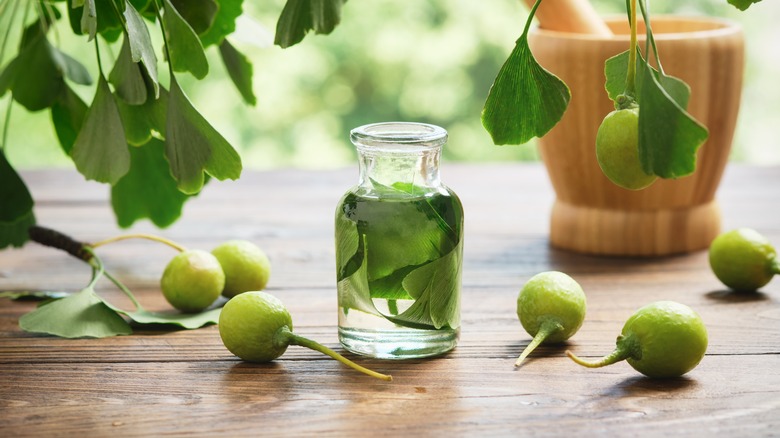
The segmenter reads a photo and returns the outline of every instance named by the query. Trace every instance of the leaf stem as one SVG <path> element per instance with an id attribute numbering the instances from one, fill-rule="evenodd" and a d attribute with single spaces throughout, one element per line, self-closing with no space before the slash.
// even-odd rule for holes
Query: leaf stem
<path id="1" fill-rule="evenodd" d="M 663 75 L 664 71 L 661 63 L 656 44 L 652 31 L 649 15 L 646 9 L 646 0 L 640 0 L 639 3 L 640 9 L 645 23 L 646 31 L 646 47 L 645 51 L 649 60 L 649 53 L 648 42 L 650 47 L 652 47 L 654 57 L 655 57 L 659 72 Z"/>
<path id="2" fill-rule="evenodd" d="M 629 57 L 626 82 L 626 89 L 625 93 L 633 98 L 636 94 L 636 74 L 637 40 L 637 19 L 636 8 L 637 10 L 636 0 L 631 0 L 630 5 L 630 26 L 631 32 L 630 36 Z"/>
<path id="3" fill-rule="evenodd" d="M 124 32 L 129 38 L 129 33 L 125 19 L 124 15 L 123 15 L 114 1 L 109 2 L 111 3 L 119 21 L 122 26 Z M 126 3 L 125 7 L 129 6 Z"/>
<path id="4" fill-rule="evenodd" d="M 515 367 L 519 367 L 528 355 L 532 352 L 553 333 L 560 330 L 563 330 L 563 326 L 558 322 L 552 319 L 548 319 L 542 323 L 539 329 L 531 342 L 528 344 L 514 364 Z"/>
<path id="5" fill-rule="evenodd" d="M 137 311 L 143 311 L 144 309 L 142 305 L 138 301 L 132 292 L 122 283 L 107 271 L 103 274 L 122 291 L 131 301 L 135 307 Z"/>
<path id="6" fill-rule="evenodd" d="M 158 20 L 160 22 L 160 26 L 163 39 L 163 43 L 165 54 L 167 61 L 172 82 L 175 81 L 174 73 L 172 65 L 171 60 L 169 49 L 169 45 L 166 32 L 165 27 L 162 16 L 160 12 L 160 7 L 157 0 L 153 0 L 155 8 L 155 12 Z"/>
<path id="7" fill-rule="evenodd" d="M 287 327 L 282 327 L 283 333 L 290 345 L 296 345 L 308 348 L 322 353 L 350 367 L 367 375 L 386 381 L 392 381 L 392 376 L 379 373 L 359 365 L 344 357 L 338 353 L 323 345 L 315 341 L 297 335 L 290 331 Z"/>
<path id="8" fill-rule="evenodd" d="M 10 37 L 10 33 L 14 22 L 20 1 L 16 1 L 10 14 L 7 27 L 5 33 L 3 37 L 2 44 L 0 44 L 0 63 L 2 63 L 4 59 L 5 50 Z M 5 7 L 7 4 L 2 5 Z"/>
<path id="9" fill-rule="evenodd" d="M 97 35 L 94 39 L 97 61 L 98 66 L 100 75 L 105 78 L 102 65 Z"/>
<path id="10" fill-rule="evenodd" d="M 523 33 L 520 38 L 522 38 L 526 36 L 530 28 L 530 26 L 537 10 L 542 1 L 543 0 L 536 0 L 536 1 L 533 6 L 529 12 L 529 15 L 525 24 Z"/>
<path id="11" fill-rule="evenodd" d="M 771 272 L 772 272 L 777 275 L 780 275 L 780 261 L 777 257 L 772 260 L 771 265 Z"/>
<path id="12" fill-rule="evenodd" d="M 95 248 L 119 241 L 133 239 L 143 239 L 155 241 L 169 246 L 181 252 L 187 251 L 187 248 L 173 241 L 163 237 L 155 235 L 142 233 L 136 233 L 132 234 L 128 234 L 115 236 L 88 245 L 93 248 Z"/>

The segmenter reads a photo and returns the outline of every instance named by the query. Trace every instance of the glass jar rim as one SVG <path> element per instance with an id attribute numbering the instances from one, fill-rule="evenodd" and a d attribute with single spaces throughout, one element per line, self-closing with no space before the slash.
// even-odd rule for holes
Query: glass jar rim
<path id="1" fill-rule="evenodd" d="M 369 151 L 374 150 L 392 153 L 406 153 L 421 152 L 439 148 L 447 142 L 448 134 L 445 129 L 436 125 L 416 122 L 380 122 L 360 126 L 350 131 L 350 138 L 353 144 L 361 151 Z"/>

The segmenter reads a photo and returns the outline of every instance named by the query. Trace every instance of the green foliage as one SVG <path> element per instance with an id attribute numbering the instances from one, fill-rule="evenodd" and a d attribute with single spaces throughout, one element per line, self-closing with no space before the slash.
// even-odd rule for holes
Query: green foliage
<path id="1" fill-rule="evenodd" d="M 196 313 L 164 312 L 153 312 L 143 309 L 131 312 L 112 307 L 117 313 L 125 315 L 138 325 L 165 325 L 178 327 L 191 330 L 218 323 L 219 318 L 222 308 L 220 307 L 215 308 Z"/>
<path id="2" fill-rule="evenodd" d="M 89 247 L 82 247 L 91 257 L 90 263 L 93 267 L 93 276 L 88 286 L 76 293 L 70 294 L 63 292 L 37 291 L 15 292 L 1 292 L 0 298 L 21 299 L 39 299 L 46 300 L 39 304 L 38 308 L 22 316 L 19 321 L 19 326 L 25 331 L 69 338 L 80 338 L 87 337 L 98 338 L 132 334 L 133 330 L 123 316 L 127 317 L 138 326 L 172 326 L 187 329 L 195 329 L 208 325 L 217 323 L 221 310 L 219 306 L 195 313 L 163 312 L 154 312 L 146 310 L 137 300 L 130 290 L 104 270 L 102 262 Z M 128 296 L 135 306 L 135 311 L 124 310 L 113 305 L 95 293 L 95 285 L 104 275 L 112 281 Z"/>
<path id="3" fill-rule="evenodd" d="M 19 55 L 7 65 L 0 75 L 0 96 L 10 89 L 15 100 L 30 111 L 37 111 L 50 107 L 57 99 L 65 86 L 65 77 L 76 83 L 86 85 L 90 84 L 92 80 L 86 69 L 77 61 L 59 50 L 50 44 L 44 32 L 40 31 L 41 22 L 37 21 L 25 30 L 25 36 L 22 40 Z"/>
<path id="4" fill-rule="evenodd" d="M 159 140 L 153 139 L 142 146 L 130 148 L 131 164 L 129 172 L 111 188 L 111 202 L 119 225 L 125 228 L 129 227 L 138 219 L 149 218 L 157 227 L 168 227 L 180 217 L 183 206 L 189 196 L 178 190 L 175 182 L 169 176 L 169 167 L 164 155 L 164 144 Z"/>
<path id="5" fill-rule="evenodd" d="M 256 105 L 257 101 L 252 88 L 252 79 L 253 69 L 252 65 L 247 58 L 225 39 L 220 43 L 219 47 L 220 55 L 232 81 L 241 94 L 245 102 L 253 106 Z"/>
<path id="6" fill-rule="evenodd" d="M 680 104 L 663 86 L 660 79 L 664 75 L 652 71 L 649 65 L 645 64 L 644 68 L 638 73 L 642 76 L 643 87 L 638 97 L 640 104 L 639 131 L 639 157 L 645 172 L 655 174 L 663 178 L 675 178 L 689 175 L 695 170 L 696 152 L 707 138 L 708 132 L 706 128 L 690 116 Z"/>
<path id="7" fill-rule="evenodd" d="M 130 157 L 118 108 L 116 102 L 105 78 L 100 75 L 97 91 L 93 101 L 85 116 L 84 121 L 71 151 L 71 156 L 78 170 L 88 179 L 106 183 L 114 184 L 129 170 L 130 162 Z"/>
<path id="8" fill-rule="evenodd" d="M 0 248 L 12 245 L 17 247 L 23 245 L 27 239 L 27 229 L 35 223 L 35 217 L 33 213 L 33 200 L 23 181 L 8 162 L 2 150 L 0 150 L 0 203 L 3 207 L 0 211 Z"/>
<path id="9" fill-rule="evenodd" d="M 752 4 L 757 3 L 762 0 L 728 0 L 728 3 L 734 6 L 743 11 L 749 8 Z"/>
<path id="10" fill-rule="evenodd" d="M 415 297 L 415 302 L 402 314 L 389 318 L 393 321 L 400 324 L 409 323 L 425 325 L 432 325 L 436 330 L 446 326 L 456 329 L 460 324 L 460 311 L 458 294 L 460 277 L 460 267 L 462 255 L 462 239 L 455 248 L 447 254 L 410 272 L 403 280 L 403 287 L 411 296 Z"/>
<path id="11" fill-rule="evenodd" d="M 146 84 L 139 64 L 133 61 L 130 46 L 129 40 L 126 36 L 114 67 L 109 76 L 109 81 L 114 87 L 116 96 L 120 98 L 125 102 L 131 105 L 141 105 L 147 101 L 147 93 Z"/>
<path id="12" fill-rule="evenodd" d="M 19 321 L 20 328 L 29 332 L 48 334 L 68 338 L 92 337 L 97 338 L 131 334 L 132 330 L 127 322 L 106 304 L 95 292 L 93 288 L 94 283 L 77 293 L 64 298 L 42 303 L 37 309 L 22 316 Z"/>
<path id="13" fill-rule="evenodd" d="M 487 98 L 482 114 L 482 121 L 485 128 L 490 134 L 496 145 L 519 144 L 527 142 L 534 137 L 540 137 L 547 133 L 562 117 L 568 105 L 571 95 L 565 83 L 539 65 L 531 53 L 527 40 L 526 32 L 518 40 L 509 58 L 499 72 Z"/>
<path id="14" fill-rule="evenodd" d="M 140 63 L 144 68 L 153 85 L 157 97 L 159 93 L 157 63 L 157 58 L 151 42 L 151 37 L 141 15 L 130 3 L 126 3 L 123 15 L 125 19 L 125 24 L 127 31 L 127 40 L 129 44 L 131 56 L 131 60 L 135 63 Z"/>
<path id="15" fill-rule="evenodd" d="M 339 23 L 341 18 L 341 7 L 346 0 L 288 0 L 277 22 L 275 39 L 274 43 L 283 48 L 288 48 L 302 41 L 306 34 L 312 30 L 317 34 L 330 34 Z"/>
<path id="16" fill-rule="evenodd" d="M 70 156 L 79 172 L 87 178 L 112 185 L 112 203 L 120 225 L 129 226 L 138 219 L 147 218 L 159 226 L 168 226 L 180 216 L 183 203 L 206 183 L 205 172 L 219 179 L 238 178 L 241 172 L 241 160 L 233 148 L 190 103 L 176 79 L 175 71 L 189 71 L 200 80 L 209 72 L 203 46 L 222 43 L 221 54 L 239 90 L 247 101 L 254 103 L 251 62 L 224 40 L 235 28 L 235 20 L 241 12 L 241 0 L 161 0 L 76 0 L 63 2 L 68 11 L 71 30 L 87 40 L 100 39 L 112 42 L 123 36 L 121 48 L 106 81 L 98 40 L 95 44 L 99 71 L 96 91 L 92 102 L 88 107 L 66 81 L 84 85 L 92 84 L 92 77 L 83 65 L 50 43 L 46 33 L 63 16 L 54 5 L 38 8 L 39 19 L 22 29 L 18 53 L 0 72 L 0 96 L 10 91 L 12 99 L 32 112 L 50 108 L 52 123 L 63 151 Z M 27 203 L 17 202 L 14 209 L 4 209 L 0 231 L 0 248 L 22 244 L 28 239 L 26 227 L 35 224 L 29 191 L 3 155 L 3 196 L 9 199 L 30 199 Z M 159 84 L 157 58 L 147 21 L 158 24 L 165 37 L 163 50 L 169 63 L 171 94 Z M 0 9 L 10 15 L 8 22 L 13 28 L 19 7 Z M 143 178 L 140 172 L 151 172 L 152 178 Z M 133 146 L 145 147 L 131 153 Z M 166 159 L 160 141 L 164 139 Z"/>
<path id="17" fill-rule="evenodd" d="M 219 180 L 230 179 L 237 179 L 240 175 L 242 167 L 240 158 L 232 147 L 197 111 L 181 89 L 176 80 L 172 78 L 167 115 L 165 149 L 172 175 L 177 181 L 179 190 L 187 194 L 197 194 L 203 186 L 206 172 Z"/>
<path id="18" fill-rule="evenodd" d="M 226 37 L 235 31 L 235 22 L 242 12 L 242 0 L 215 0 L 217 7 L 217 11 L 211 26 L 204 32 L 199 34 L 202 43 L 204 47 L 220 44 Z M 200 8 L 199 1 L 188 1 L 186 3 L 196 9 Z M 185 17 L 190 16 L 186 12 Z"/>
<path id="19" fill-rule="evenodd" d="M 207 75 L 209 69 L 207 60 L 200 40 L 195 32 L 172 5 L 169 0 L 164 0 L 165 4 L 165 13 L 163 17 L 167 39 L 167 53 L 170 58 L 169 61 L 173 71 L 183 72 L 188 71 L 192 73 L 196 78 L 201 79 Z"/>
<path id="20" fill-rule="evenodd" d="M 339 273 L 338 300 L 345 313 L 352 309 L 383 317 L 399 325 L 423 329 L 439 329 L 446 326 L 457 329 L 460 322 L 460 311 L 458 295 L 462 252 L 462 239 L 448 253 L 434 260 L 418 265 L 406 266 L 381 279 L 370 282 L 368 265 L 371 243 L 365 235 L 359 237 L 357 224 L 340 216 L 337 220 L 338 266 L 351 266 L 353 261 L 358 261 L 357 269 Z M 393 300 L 400 299 L 415 299 L 414 303 L 401 314 L 385 315 L 374 306 L 374 298 Z M 404 287 L 397 289 L 377 288 L 397 281 Z"/>
<path id="21" fill-rule="evenodd" d="M 707 129 L 685 112 L 691 90 L 684 82 L 652 68 L 644 58 L 638 56 L 636 70 L 628 68 L 628 51 L 607 61 L 605 68 L 607 92 L 618 108 L 625 108 L 619 98 L 639 104 L 639 156 L 644 172 L 666 178 L 676 178 L 688 175 L 695 170 L 696 152 L 708 136 Z M 483 124 L 497 145 L 522 143 L 548 132 L 561 118 L 569 97 L 565 84 L 538 66 L 525 41 L 530 22 L 541 0 L 538 0 L 531 11 L 525 29 L 514 50 L 500 72 L 487 99 L 483 113 Z M 645 0 L 639 1 L 646 24 L 647 39 L 657 59 L 658 53 L 653 37 Z M 744 10 L 753 0 L 728 0 Z"/>
<path id="22" fill-rule="evenodd" d="M 74 143 L 83 123 L 88 107 L 74 91 L 66 84 L 62 92 L 51 108 L 51 116 L 53 125 L 60 144 L 64 152 L 69 155 Z"/>

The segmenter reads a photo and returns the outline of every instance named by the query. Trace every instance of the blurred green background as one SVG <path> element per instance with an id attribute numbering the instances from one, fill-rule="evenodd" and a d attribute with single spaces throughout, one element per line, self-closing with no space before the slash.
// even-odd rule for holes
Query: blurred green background
<path id="1" fill-rule="evenodd" d="M 230 40 L 254 63 L 254 89 L 259 103 L 254 107 L 245 105 L 229 79 L 214 47 L 209 50 L 210 76 L 200 82 L 185 74 L 180 81 L 199 111 L 240 151 L 246 168 L 263 169 L 282 167 L 329 168 L 353 165 L 354 150 L 348 139 L 348 130 L 361 124 L 394 120 L 420 121 L 441 125 L 450 131 L 450 140 L 444 151 L 445 159 L 455 161 L 538 160 L 535 144 L 495 147 L 480 124 L 480 113 L 491 83 L 522 30 L 528 10 L 520 0 L 350 0 L 343 8 L 342 22 L 330 36 L 309 35 L 297 46 L 284 50 L 272 45 L 274 26 L 285 0 L 244 1 L 245 16 Z M 747 62 L 742 106 L 731 160 L 759 164 L 780 164 L 780 104 L 780 28 L 775 21 L 780 15 L 780 0 L 765 0 L 742 13 L 722 0 L 651 0 L 651 12 L 719 16 L 740 22 L 746 30 Z M 8 136 L 7 158 L 18 168 L 73 167 L 72 162 L 63 154 L 55 138 L 48 112 L 30 113 L 15 104 Z M 91 43 L 72 35 L 66 23 L 61 22 L 54 40 L 63 50 L 86 63 L 93 75 L 97 70 Z M 604 14 L 624 14 L 624 0 L 592 0 L 597 10 Z M 95 88 L 73 85 L 85 101 L 90 103 Z M 9 95 L 0 100 L 0 116 L 5 114 Z M 104 48 L 109 58 L 118 53 L 118 46 Z M 14 50 L 7 50 L 2 65 L 7 63 Z"/>

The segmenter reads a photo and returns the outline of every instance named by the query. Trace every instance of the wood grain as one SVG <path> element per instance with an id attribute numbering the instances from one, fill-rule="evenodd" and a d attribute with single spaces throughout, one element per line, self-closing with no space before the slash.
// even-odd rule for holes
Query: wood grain
<path id="1" fill-rule="evenodd" d="M 0 300 L 0 436 L 254 436 L 463 435 L 561 436 L 581 433 L 615 436 L 772 436 L 780 424 L 780 279 L 755 294 L 741 295 L 725 291 L 708 269 L 706 252 L 659 258 L 596 257 L 559 250 L 548 245 L 547 220 L 555 196 L 541 165 L 456 165 L 444 163 L 443 180 L 461 196 L 466 213 L 463 285 L 463 323 L 459 347 L 449 354 L 429 360 L 381 361 L 347 355 L 361 364 L 395 376 L 390 384 L 363 376 L 315 352 L 294 346 L 272 364 L 258 365 L 243 363 L 221 346 L 217 326 L 191 331 L 142 330 L 128 337 L 67 340 L 21 332 L 17 318 L 34 308 L 35 303 Z M 333 211 L 340 195 L 356 178 L 355 171 L 299 171 L 247 172 L 238 183 L 213 184 L 186 206 L 184 219 L 162 232 L 140 223 L 133 231 L 156 232 L 191 247 L 209 249 L 227 238 L 249 238 L 267 250 L 274 266 L 269 291 L 283 300 L 291 312 L 297 332 L 339 350 L 336 332 L 335 256 L 333 246 Z M 566 348 L 591 359 L 609 352 L 626 318 L 639 306 L 665 298 L 687 303 L 700 313 L 708 326 L 710 345 L 702 364 L 682 379 L 660 381 L 643 378 L 624 363 L 593 371 L 579 367 L 563 356 Z M 519 370 L 512 362 L 530 339 L 516 320 L 515 301 L 519 288 L 532 274 L 553 269 L 567 272 L 580 282 L 588 296 L 588 312 L 582 329 L 566 345 L 542 346 Z M 75 172 L 37 171 L 22 174 L 35 195 L 38 221 L 88 242 L 117 234 L 104 187 L 83 181 Z M 748 225 L 780 243 L 780 168 L 729 166 L 718 197 L 725 229 Z M 50 289 L 75 291 L 86 283 L 90 270 L 62 252 L 32 244 L 0 253 L 0 290 Z M 173 250 L 149 242 L 132 241 L 99 248 L 107 266 L 133 289 L 147 308 L 161 310 L 168 308 L 159 291 L 158 279 Z M 110 284 L 101 281 L 97 291 L 120 306 L 130 306 Z"/>

